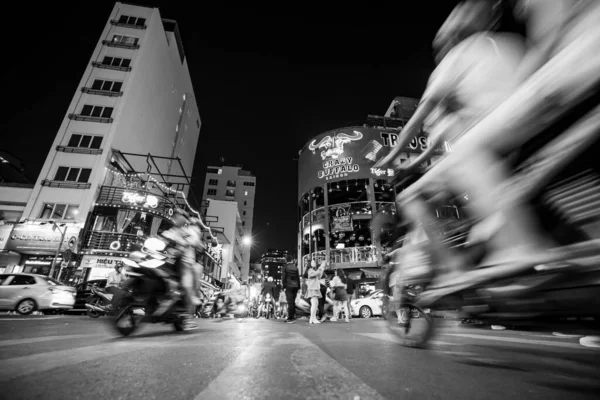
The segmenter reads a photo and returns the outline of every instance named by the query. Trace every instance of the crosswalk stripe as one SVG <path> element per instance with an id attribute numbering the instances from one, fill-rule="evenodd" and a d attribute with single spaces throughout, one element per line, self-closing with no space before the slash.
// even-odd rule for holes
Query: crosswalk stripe
<path id="1" fill-rule="evenodd" d="M 50 336 L 30 338 L 26 338 L 6 340 L 0 340 L 0 347 L 5 346 L 16 346 L 26 344 L 40 343 L 41 342 L 63 340 L 67 340 L 81 338 L 88 338 L 100 336 L 106 336 L 99 334 L 82 334 L 80 335 L 70 335 L 54 336 Z"/>
<path id="2" fill-rule="evenodd" d="M 256 389 L 260 387 L 262 392 L 260 398 L 296 398 L 300 387 L 304 398 L 315 399 L 327 398 L 332 399 L 384 399 L 381 395 L 354 374 L 341 365 L 300 333 L 295 332 L 269 333 L 255 338 L 245 349 L 234 362 L 224 369 L 195 399 L 229 399 L 250 398 L 256 393 Z M 283 371 L 288 378 L 283 381 L 273 380 L 272 376 L 276 365 L 277 371 Z"/>
<path id="3" fill-rule="evenodd" d="M 401 343 L 402 341 L 397 337 L 393 334 L 389 333 L 354 333 L 354 334 L 372 338 L 374 339 L 396 343 Z M 454 343 L 436 340 L 430 340 L 428 344 L 437 345 L 447 345 L 445 346 L 453 345 L 457 345 Z"/>
<path id="4" fill-rule="evenodd" d="M 505 342 L 523 344 L 538 345 L 549 346 L 573 349 L 582 349 L 582 346 L 578 344 L 553 341 L 541 340 L 537 340 L 518 338 L 505 337 L 497 336 L 492 336 L 472 334 L 461 334 L 447 333 L 443 335 L 467 338 L 491 341 L 501 342 Z"/>
<path id="5" fill-rule="evenodd" d="M 178 337 L 170 340 L 162 338 L 153 340 L 135 340 L 135 338 L 130 338 L 109 344 L 105 343 L 86 347 L 80 347 L 76 349 L 68 349 L 11 358 L 1 360 L 2 364 L 0 371 L 0 382 L 4 382 L 12 380 L 28 375 L 77 364 L 102 358 L 110 357 L 129 352 L 138 351 L 142 348 L 160 346 L 161 348 L 182 340 L 193 338 L 195 336 L 187 335 L 182 335 Z"/>

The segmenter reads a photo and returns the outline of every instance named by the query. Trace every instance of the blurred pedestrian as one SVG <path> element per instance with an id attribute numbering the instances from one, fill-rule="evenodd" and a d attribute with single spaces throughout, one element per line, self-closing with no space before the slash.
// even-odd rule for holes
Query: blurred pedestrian
<path id="1" fill-rule="evenodd" d="M 346 279 L 347 307 L 348 317 L 350 320 L 352 317 L 352 313 L 351 302 L 354 297 L 355 284 L 353 280 L 348 277 Z"/>
<path id="2" fill-rule="evenodd" d="M 331 281 L 331 286 L 333 293 L 334 308 L 333 312 L 333 316 L 330 320 L 334 322 L 337 321 L 338 314 L 343 311 L 345 315 L 345 320 L 348 324 L 349 321 L 347 305 L 347 301 L 346 282 L 346 277 L 342 269 L 338 269 L 335 270 L 333 279 Z"/>
<path id="3" fill-rule="evenodd" d="M 283 290 L 285 293 L 285 298 L 288 309 L 287 310 L 287 316 L 286 323 L 293 323 L 295 319 L 295 300 L 300 287 L 300 276 L 297 265 L 294 261 L 285 265 L 282 272 L 282 278 Z"/>

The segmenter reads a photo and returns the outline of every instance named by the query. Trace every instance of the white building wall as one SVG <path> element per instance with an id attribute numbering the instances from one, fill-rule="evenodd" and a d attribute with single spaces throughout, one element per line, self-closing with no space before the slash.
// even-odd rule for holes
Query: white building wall
<path id="1" fill-rule="evenodd" d="M 165 32 L 158 9 L 116 3 L 78 86 L 44 164 L 22 218 L 34 219 L 39 217 L 44 203 L 78 204 L 81 208 L 77 219 L 84 223 L 107 173 L 105 168 L 113 149 L 129 152 L 171 157 L 173 151 L 175 128 L 179 120 L 179 110 L 182 106 L 184 93 L 189 93 L 177 145 L 174 156 L 181 157 L 186 173 L 191 173 L 199 136 L 200 119 L 186 61 L 182 65 L 173 33 Z M 53 179 L 59 166 L 91 168 L 92 172 L 88 181 L 92 186 L 88 189 L 53 188 L 40 185 L 44 179 Z M 101 155 L 67 153 L 56 151 L 58 145 L 67 145 L 73 133 L 103 136 Z M 79 114 L 85 104 L 114 107 L 112 124 L 74 120 L 67 118 L 70 113 Z M 123 81 L 122 96 L 112 97 L 82 93 L 81 88 L 90 87 L 95 79 Z M 128 72 L 93 67 L 91 63 L 102 61 L 105 56 L 130 58 L 132 70 Z M 136 50 L 105 46 L 102 41 L 111 40 L 114 34 L 120 34 L 138 37 L 140 48 Z M 118 20 L 120 14 L 146 18 L 147 29 L 135 29 L 112 25 L 109 20 Z M 135 165 L 136 169 L 146 170 L 145 160 L 140 159 L 145 165 Z M 179 168 L 172 173 L 180 174 Z M 163 164 L 160 169 L 168 168 Z"/>

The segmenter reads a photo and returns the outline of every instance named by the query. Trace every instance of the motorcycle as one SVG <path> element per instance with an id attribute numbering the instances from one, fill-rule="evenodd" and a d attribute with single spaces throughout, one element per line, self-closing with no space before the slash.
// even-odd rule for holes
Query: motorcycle
<path id="1" fill-rule="evenodd" d="M 244 319 L 248 317 L 249 313 L 248 300 L 246 299 L 234 305 L 231 300 L 228 300 L 225 293 L 220 293 L 216 296 L 213 307 L 211 315 L 214 317 L 221 316 L 233 315 L 233 318 Z"/>
<path id="2" fill-rule="evenodd" d="M 275 317 L 274 310 L 274 305 L 273 300 L 270 293 L 267 293 L 265 296 L 260 316 L 264 316 L 266 319 L 273 318 Z"/>
<path id="3" fill-rule="evenodd" d="M 107 306 L 111 304 L 113 295 L 108 293 L 94 285 L 91 288 L 91 294 L 86 300 L 85 306 L 87 310 L 87 315 L 92 318 L 98 318 L 101 316 L 108 315 L 112 312 Z"/>
<path id="4" fill-rule="evenodd" d="M 183 331 L 185 320 L 184 315 L 186 311 L 182 289 L 177 278 L 158 268 L 166 263 L 174 264 L 178 261 L 167 248 L 165 241 L 155 238 L 150 238 L 145 241 L 141 250 L 131 253 L 130 257 L 122 260 L 130 268 L 128 273 L 131 278 L 127 282 L 125 289 L 129 292 L 123 297 L 119 305 L 119 310 L 113 325 L 121 335 L 128 336 L 137 330 L 142 323 L 159 323 L 172 324 L 177 331 Z M 143 315 L 138 314 L 143 309 Z"/>

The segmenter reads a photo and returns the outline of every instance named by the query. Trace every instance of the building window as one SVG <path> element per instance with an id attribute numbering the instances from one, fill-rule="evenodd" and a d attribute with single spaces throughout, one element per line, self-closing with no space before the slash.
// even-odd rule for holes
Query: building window
<path id="1" fill-rule="evenodd" d="M 248 191 L 245 191 L 244 194 L 246 197 L 248 195 Z"/>
<path id="2" fill-rule="evenodd" d="M 79 212 L 79 205 L 60 204 L 50 203 L 45 203 L 42 209 L 40 216 L 41 219 L 58 219 L 73 220 Z"/>
<path id="3" fill-rule="evenodd" d="M 207 194 L 208 195 L 215 196 L 217 194 L 217 190 L 215 189 L 208 189 Z"/>
<path id="4" fill-rule="evenodd" d="M 230 180 L 227 181 L 227 186 L 230 187 L 236 187 L 236 181 Z"/>
<path id="5" fill-rule="evenodd" d="M 114 107 L 107 107 L 87 105 L 84 105 L 81 111 L 80 115 L 85 116 L 91 117 L 106 118 L 111 118 Z"/>
<path id="6" fill-rule="evenodd" d="M 207 173 L 214 174 L 222 174 L 222 169 L 212 168 L 207 168 Z"/>
<path id="7" fill-rule="evenodd" d="M 243 186 L 251 186 L 251 187 L 255 186 L 255 182 L 245 181 L 244 183 L 243 181 Z"/>
<path id="8" fill-rule="evenodd" d="M 101 136 L 90 135 L 72 134 L 69 142 L 68 147 L 82 148 L 99 149 L 101 145 L 103 137 Z"/>
<path id="9" fill-rule="evenodd" d="M 58 167 L 54 180 L 57 181 L 65 181 L 72 182 L 87 183 L 91 174 L 91 169 L 85 168 L 78 168 L 66 167 L 60 166 L 62 167 Z"/>
<path id="10" fill-rule="evenodd" d="M 135 17 L 131 16 L 121 15 L 118 21 L 119 24 L 137 26 L 137 27 L 141 27 L 145 26 L 145 23 L 146 19 L 144 18 Z"/>
<path id="11" fill-rule="evenodd" d="M 131 59 L 120 58 L 118 57 L 113 57 L 105 56 L 102 62 L 103 66 L 104 65 L 123 68 L 129 68 L 131 63 Z"/>
<path id="12" fill-rule="evenodd" d="M 243 215 L 246 216 L 246 211 L 243 211 Z"/>
<path id="13" fill-rule="evenodd" d="M 245 221 L 242 221 L 242 226 L 245 226 Z"/>
<path id="14" fill-rule="evenodd" d="M 91 89 L 101 91 L 112 92 L 116 93 L 120 92 L 123 84 L 123 82 L 113 81 L 107 80 L 95 79 L 92 85 Z"/>
<path id="15" fill-rule="evenodd" d="M 247 204 L 247 201 L 244 201 L 244 206 L 248 205 Z"/>
<path id="16" fill-rule="evenodd" d="M 218 180 L 216 179 L 210 179 L 209 181 L 209 185 L 212 186 L 218 186 Z"/>
<path id="17" fill-rule="evenodd" d="M 112 43 L 115 44 L 123 45 L 128 46 L 135 46 L 138 44 L 139 38 L 131 36 L 123 35 L 119 35 L 115 34 L 112 39 Z"/>
<path id="18" fill-rule="evenodd" d="M 234 197 L 235 195 L 235 190 L 231 189 L 227 189 L 225 195 L 229 197 Z"/>

